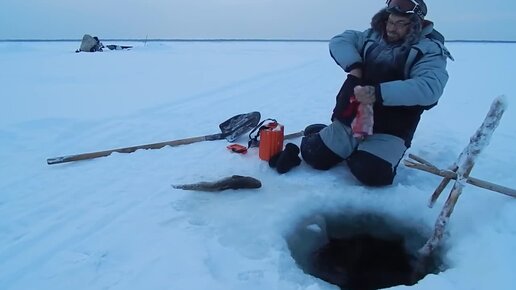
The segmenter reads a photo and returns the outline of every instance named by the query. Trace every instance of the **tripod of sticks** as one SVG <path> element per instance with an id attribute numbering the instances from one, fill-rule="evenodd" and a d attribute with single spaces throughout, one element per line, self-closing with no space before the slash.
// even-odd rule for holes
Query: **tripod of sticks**
<path id="1" fill-rule="evenodd" d="M 482 124 L 471 138 L 469 143 L 459 156 L 457 160 L 452 164 L 448 170 L 440 169 L 424 159 L 413 154 L 409 154 L 409 158 L 404 160 L 404 165 L 408 167 L 428 172 L 440 176 L 444 178 L 432 195 L 428 205 L 432 208 L 436 201 L 451 180 L 455 180 L 454 184 L 442 210 L 438 216 L 433 234 L 422 248 L 418 252 L 421 265 L 423 267 L 424 262 L 438 246 L 441 241 L 450 218 L 458 199 L 467 183 L 486 189 L 516 198 L 516 190 L 469 176 L 477 158 L 485 147 L 489 144 L 490 139 L 498 125 L 503 114 L 507 107 L 507 103 L 504 96 L 500 96 L 495 99 L 492 104 L 489 111 Z"/>

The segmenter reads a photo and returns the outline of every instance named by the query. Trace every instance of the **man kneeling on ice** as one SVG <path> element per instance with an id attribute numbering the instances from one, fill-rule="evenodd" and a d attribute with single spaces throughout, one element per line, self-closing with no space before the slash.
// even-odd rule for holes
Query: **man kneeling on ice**
<path id="1" fill-rule="evenodd" d="M 433 28 L 433 23 L 425 19 L 427 8 L 423 0 L 389 0 L 386 7 L 373 16 L 370 28 L 363 32 L 348 30 L 332 39 L 329 46 L 331 55 L 338 65 L 347 73 L 347 77 L 336 98 L 336 105 L 333 111 L 332 123 L 319 131 L 304 137 L 301 143 L 301 154 L 306 163 L 317 169 L 326 170 L 345 160 L 354 176 L 365 185 L 379 186 L 392 184 L 398 164 L 409 147 L 422 113 L 436 105 L 447 83 L 448 75 L 446 68 L 447 58 L 453 59 L 444 45 L 444 37 Z"/>

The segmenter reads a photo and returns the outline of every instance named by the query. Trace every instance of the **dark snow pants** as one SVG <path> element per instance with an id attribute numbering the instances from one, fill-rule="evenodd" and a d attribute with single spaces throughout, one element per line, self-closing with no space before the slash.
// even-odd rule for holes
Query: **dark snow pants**
<path id="1" fill-rule="evenodd" d="M 385 134 L 374 134 L 360 141 L 353 137 L 350 128 L 339 121 L 335 121 L 319 132 L 303 138 L 301 144 L 301 155 L 306 162 L 314 168 L 322 170 L 327 170 L 345 160 L 352 174 L 361 182 L 366 185 L 375 186 L 380 186 L 392 184 L 394 177 L 396 173 L 396 169 L 407 148 L 404 143 L 404 140 L 396 136 Z"/>

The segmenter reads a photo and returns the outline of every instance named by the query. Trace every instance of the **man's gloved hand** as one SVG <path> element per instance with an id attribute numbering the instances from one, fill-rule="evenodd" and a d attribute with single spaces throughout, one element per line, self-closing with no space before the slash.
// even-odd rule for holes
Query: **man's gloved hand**
<path id="1" fill-rule="evenodd" d="M 348 74 L 346 79 L 339 92 L 336 98 L 336 102 L 331 119 L 333 121 L 336 119 L 340 121 L 349 126 L 354 118 L 356 110 L 356 106 L 350 104 L 350 99 L 354 94 L 354 87 L 361 85 L 361 79 L 351 74 Z"/>

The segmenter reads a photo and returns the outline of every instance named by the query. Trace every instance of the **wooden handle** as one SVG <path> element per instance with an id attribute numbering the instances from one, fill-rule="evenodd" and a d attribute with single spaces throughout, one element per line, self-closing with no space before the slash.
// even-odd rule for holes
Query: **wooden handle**
<path id="1" fill-rule="evenodd" d="M 215 139 L 221 134 L 212 134 L 214 135 L 209 135 L 197 137 L 193 137 L 184 139 L 154 143 L 121 148 L 94 152 L 72 155 L 51 158 L 47 159 L 47 164 L 51 165 L 56 164 L 69 162 L 83 160 L 92 159 L 101 157 L 105 157 L 115 152 L 120 153 L 131 153 L 137 150 L 142 149 L 158 149 L 162 148 L 166 146 L 176 146 L 189 144 L 202 141 L 217 140 L 221 138 Z"/>

